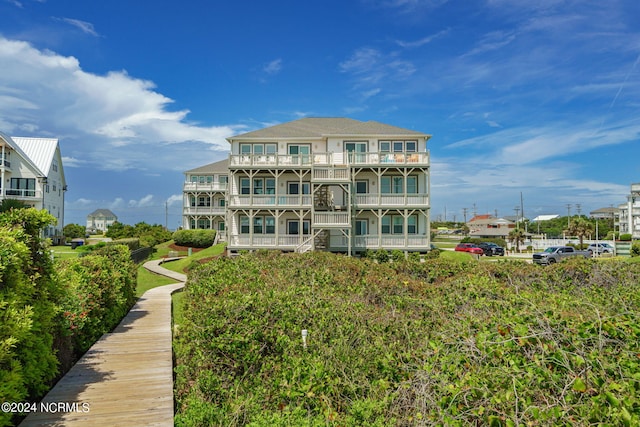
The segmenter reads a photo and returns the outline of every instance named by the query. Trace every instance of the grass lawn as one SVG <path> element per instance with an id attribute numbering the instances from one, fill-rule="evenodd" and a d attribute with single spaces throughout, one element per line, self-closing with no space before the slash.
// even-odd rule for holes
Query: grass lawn
<path id="1" fill-rule="evenodd" d="M 145 292 L 150 289 L 160 286 L 176 283 L 176 280 L 163 276 L 158 275 L 153 273 L 149 271 L 141 264 L 138 268 L 137 281 L 136 296 L 139 297 Z"/>
<path id="2" fill-rule="evenodd" d="M 224 252 L 225 246 L 224 242 L 213 246 L 194 253 L 189 257 L 174 261 L 163 264 L 163 267 L 176 272 L 184 273 L 185 268 L 187 268 L 192 262 L 220 255 Z"/>
<path id="3" fill-rule="evenodd" d="M 183 309 L 185 302 L 185 292 L 179 291 L 172 294 L 172 320 L 174 325 L 181 325 L 183 320 Z"/>
<path id="4" fill-rule="evenodd" d="M 77 257 L 79 252 L 72 250 L 70 246 L 50 246 L 49 250 L 53 251 L 54 259 L 59 260 Z"/>

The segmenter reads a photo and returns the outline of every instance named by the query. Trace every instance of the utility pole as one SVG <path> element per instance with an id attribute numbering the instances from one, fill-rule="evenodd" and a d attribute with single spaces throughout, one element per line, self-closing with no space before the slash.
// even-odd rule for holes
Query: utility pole
<path id="1" fill-rule="evenodd" d="M 581 213 L 581 204 L 577 203 L 579 204 L 576 204 L 576 208 L 577 214 L 579 217 Z"/>
<path id="2" fill-rule="evenodd" d="M 570 227 L 570 216 L 571 204 L 569 203 L 566 205 L 568 214 L 567 215 L 568 219 L 568 223 L 567 227 Z"/>
<path id="3" fill-rule="evenodd" d="M 518 231 L 519 227 L 519 217 L 520 207 L 518 206 L 517 205 L 514 209 L 514 210 L 516 214 L 516 228 Z"/>
<path id="4" fill-rule="evenodd" d="M 463 208 L 462 210 L 463 210 L 464 222 L 466 225 L 467 219 L 467 214 L 468 208 Z"/>
<path id="5" fill-rule="evenodd" d="M 477 209 L 475 201 L 473 204 L 473 213 L 474 217 L 477 216 Z"/>
<path id="6" fill-rule="evenodd" d="M 169 231 L 168 230 L 168 201 L 169 200 L 165 201 L 165 230 Z"/>

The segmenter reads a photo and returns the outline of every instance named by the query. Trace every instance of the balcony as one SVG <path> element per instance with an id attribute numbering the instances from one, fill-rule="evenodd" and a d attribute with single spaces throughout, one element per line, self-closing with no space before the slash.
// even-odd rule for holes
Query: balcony
<path id="1" fill-rule="evenodd" d="M 229 247 L 250 248 L 275 248 L 289 250 L 294 250 L 309 239 L 310 235 L 277 235 L 273 234 L 267 235 L 252 235 L 241 234 L 239 235 L 232 235 L 229 239 Z"/>
<path id="2" fill-rule="evenodd" d="M 358 249 L 380 249 L 378 248 L 389 249 L 416 250 L 428 250 L 428 240 L 426 236 L 416 235 L 407 235 L 406 238 L 402 235 L 365 235 L 363 236 L 354 236 L 352 242 L 352 247 Z M 330 240 L 331 249 L 338 250 L 346 250 L 348 243 L 347 237 L 339 235 L 331 235 Z"/>
<path id="3" fill-rule="evenodd" d="M 228 187 L 228 183 L 219 183 L 215 182 L 211 183 L 203 183 L 185 182 L 183 186 L 183 192 L 225 192 Z"/>
<path id="4" fill-rule="evenodd" d="M 227 213 L 225 207 L 221 207 L 217 206 L 213 207 L 209 206 L 199 206 L 195 207 L 189 206 L 185 206 L 183 209 L 183 215 L 200 215 L 205 216 L 205 215 L 209 216 L 213 215 L 218 216 L 223 216 Z"/>
<path id="5" fill-rule="evenodd" d="M 276 207 L 283 208 L 311 208 L 312 200 L 311 195 L 229 195 L 229 206 L 235 208 L 243 207 L 260 208 L 272 208 Z"/>
<path id="6" fill-rule="evenodd" d="M 322 167 L 314 167 L 312 171 L 312 181 L 317 182 L 334 183 L 349 182 L 351 178 L 350 168 L 342 166 L 343 167 Z"/>
<path id="7" fill-rule="evenodd" d="M 312 228 L 341 228 L 350 227 L 351 222 L 350 219 L 350 214 L 347 212 L 315 212 L 313 218 Z"/>
<path id="8" fill-rule="evenodd" d="M 408 206 L 425 207 L 429 205 L 429 198 L 427 194 L 382 194 L 373 193 L 369 194 L 356 194 L 355 199 L 355 205 L 359 208 L 369 208 L 393 206 L 403 207 Z"/>
<path id="9" fill-rule="evenodd" d="M 376 152 L 354 153 L 339 153 L 319 153 L 292 155 L 277 154 L 259 155 L 252 154 L 230 155 L 229 167 L 233 169 L 252 168 L 271 168 L 275 167 L 288 168 L 319 166 L 391 166 L 395 165 L 424 166 L 429 166 L 429 153 L 424 152 L 408 153 L 380 153 Z"/>
<path id="10" fill-rule="evenodd" d="M 13 198 L 30 200 L 29 199 L 42 199 L 42 193 L 40 190 L 26 189 L 18 189 L 8 188 L 3 191 L 0 191 L 0 195 Z"/>

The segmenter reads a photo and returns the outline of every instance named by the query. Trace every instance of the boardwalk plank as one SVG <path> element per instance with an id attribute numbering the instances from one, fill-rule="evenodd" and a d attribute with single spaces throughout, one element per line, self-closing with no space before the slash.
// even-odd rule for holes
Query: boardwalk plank
<path id="1" fill-rule="evenodd" d="M 160 268 L 158 260 L 144 264 L 147 269 L 161 274 L 165 273 L 181 283 L 151 289 L 145 293 L 113 332 L 106 334 L 100 338 L 44 398 L 42 402 L 61 402 L 67 404 L 67 409 L 72 408 L 71 404 L 78 403 L 78 412 L 57 411 L 32 413 L 21 423 L 20 427 L 43 426 L 90 426 L 94 427 L 133 426 L 173 426 L 173 358 L 171 346 L 171 293 L 181 288 L 186 280 L 186 276 Z"/>

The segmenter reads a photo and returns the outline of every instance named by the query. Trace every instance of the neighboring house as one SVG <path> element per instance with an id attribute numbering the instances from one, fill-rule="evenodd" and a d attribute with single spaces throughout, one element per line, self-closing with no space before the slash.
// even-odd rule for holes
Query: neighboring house
<path id="1" fill-rule="evenodd" d="M 62 160 L 58 139 L 50 138 L 39 138 L 13 137 L 0 133 L 0 200 L 7 199 L 15 199 L 37 209 L 45 209 L 56 218 L 57 224 L 46 227 L 43 231 L 44 237 L 51 238 L 55 245 L 64 242 L 63 232 L 64 222 L 64 196 L 67 189 Z"/>
<path id="2" fill-rule="evenodd" d="M 549 220 L 560 218 L 560 215 L 556 214 L 542 214 L 544 215 L 539 215 L 533 219 L 532 218 L 532 222 L 548 221 Z"/>
<path id="3" fill-rule="evenodd" d="M 232 146 L 228 164 L 228 187 L 226 191 L 225 221 L 229 253 L 266 248 L 287 251 L 323 250 L 350 254 L 370 250 L 428 251 L 430 241 L 430 166 L 427 145 L 430 135 L 372 121 L 365 122 L 344 118 L 306 118 L 227 138 Z M 221 198 L 224 190 L 219 179 L 225 172 L 220 162 L 186 172 L 187 180 L 184 185 L 185 209 L 182 222 L 186 228 L 212 228 L 221 223 Z"/>
<path id="4" fill-rule="evenodd" d="M 506 239 L 510 232 L 516 228 L 516 223 L 505 218 L 499 218 L 489 215 L 478 215 L 467 222 L 470 237 L 485 238 L 502 238 Z"/>
<path id="5" fill-rule="evenodd" d="M 618 210 L 619 215 L 617 224 L 620 234 L 631 234 L 633 239 L 640 239 L 640 183 L 633 183 L 631 186 L 631 190 L 626 203 L 619 205 Z"/>
<path id="6" fill-rule="evenodd" d="M 87 224 L 86 226 L 87 230 L 98 231 L 106 232 L 113 223 L 117 221 L 117 217 L 114 213 L 107 209 L 97 209 L 97 210 L 88 215 L 87 216 Z"/>
<path id="7" fill-rule="evenodd" d="M 618 214 L 618 209 L 613 207 L 607 207 L 598 209 L 595 210 L 590 212 L 590 217 L 596 219 L 608 219 L 610 220 L 615 218 Z"/>
<path id="8" fill-rule="evenodd" d="M 183 185 L 183 229 L 216 229 L 224 240 L 225 234 L 226 198 L 228 175 L 228 159 L 225 160 L 213 163 L 194 169 L 185 172 L 185 181 Z"/>

